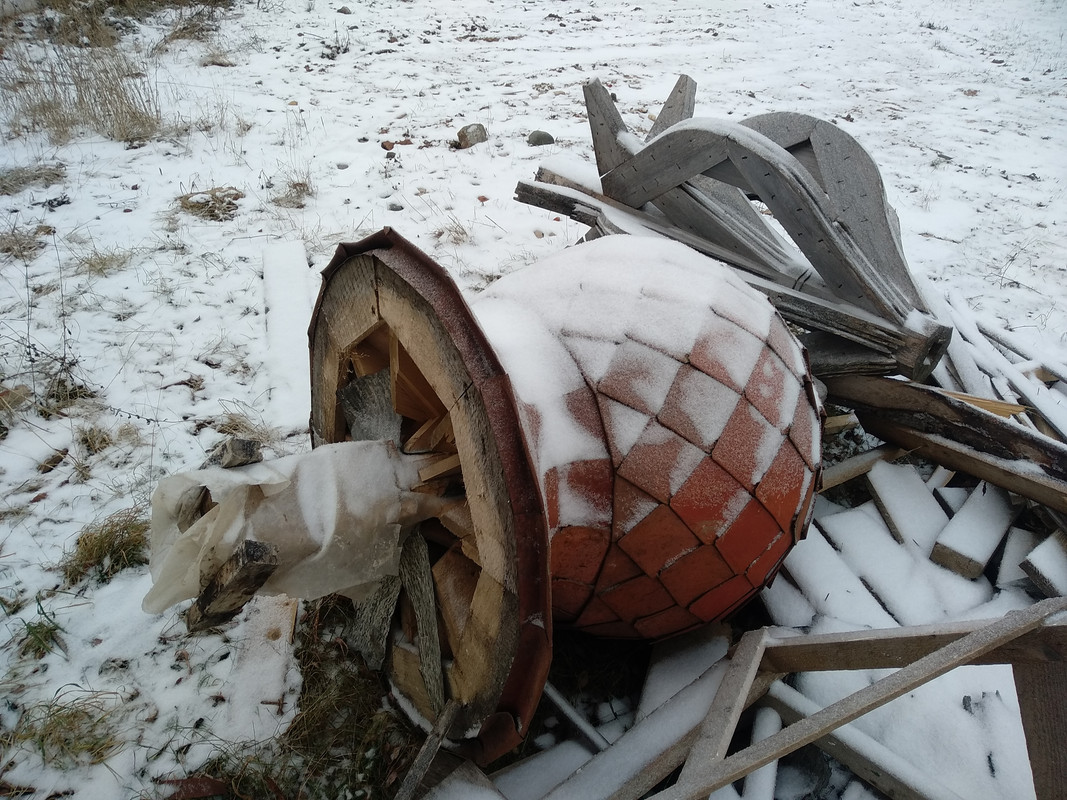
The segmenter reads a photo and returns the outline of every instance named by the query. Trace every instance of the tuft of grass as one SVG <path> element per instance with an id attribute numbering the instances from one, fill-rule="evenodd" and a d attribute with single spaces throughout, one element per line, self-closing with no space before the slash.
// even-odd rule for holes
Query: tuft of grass
<path id="1" fill-rule="evenodd" d="M 8 230 L 0 232 L 0 253 L 5 254 L 24 261 L 28 261 L 35 257 L 44 246 L 36 230 L 32 232 L 24 228 L 13 225 Z"/>
<path id="2" fill-rule="evenodd" d="M 158 95 L 145 63 L 136 63 L 118 50 L 107 48 L 67 48 L 55 48 L 43 56 L 35 57 L 28 48 L 8 48 L 0 65 L 0 90 L 16 133 L 21 129 L 46 132 L 55 143 L 67 142 L 82 130 L 91 130 L 116 141 L 135 142 L 152 138 L 162 130 L 162 115 Z"/>
<path id="3" fill-rule="evenodd" d="M 206 190 L 188 193 L 177 198 L 180 207 L 188 213 L 199 218 L 215 221 L 226 221 L 234 218 L 238 210 L 237 201 L 244 198 L 245 194 L 234 187 L 215 187 Z"/>
<path id="4" fill-rule="evenodd" d="M 73 550 L 66 554 L 58 566 L 67 584 L 74 585 L 90 574 L 94 574 L 99 582 L 106 583 L 116 574 L 126 568 L 147 563 L 147 535 L 150 524 L 141 507 L 135 507 L 115 512 L 102 520 L 88 526 L 79 534 Z"/>
<path id="5" fill-rule="evenodd" d="M 291 180 L 287 182 L 287 189 L 281 194 L 271 199 L 272 203 L 282 208 L 303 209 L 306 204 L 305 199 L 315 193 L 309 180 Z"/>
<path id="6" fill-rule="evenodd" d="M 76 269 L 81 273 L 98 277 L 103 277 L 122 270 L 129 264 L 135 252 L 128 248 L 104 248 L 92 247 L 82 252 L 78 253 L 75 258 Z"/>
<path id="7" fill-rule="evenodd" d="M 72 769 L 82 766 L 102 763 L 125 746 L 118 733 L 117 713 L 120 708 L 118 697 L 112 693 L 78 691 L 62 692 L 50 701 L 34 704 L 23 710 L 13 730 L 4 737 L 9 745 L 36 751 L 46 765 L 62 769 Z"/>
<path id="8" fill-rule="evenodd" d="M 46 611 L 42 605 L 40 595 L 37 599 L 38 616 L 31 621 L 20 620 L 24 627 L 23 635 L 18 639 L 18 652 L 21 657 L 28 657 L 39 659 L 57 650 L 65 652 L 66 648 L 59 634 L 63 629 L 55 619 L 54 614 Z"/>
<path id="9" fill-rule="evenodd" d="M 77 428 L 75 432 L 76 441 L 88 455 L 95 455 L 114 445 L 115 440 L 110 430 L 100 425 L 93 424 Z"/>
<path id="10" fill-rule="evenodd" d="M 60 163 L 42 164 L 25 167 L 14 167 L 0 171 L 0 195 L 14 195 L 31 186 L 37 186 L 45 188 L 61 181 L 66 176 L 66 166 Z"/>

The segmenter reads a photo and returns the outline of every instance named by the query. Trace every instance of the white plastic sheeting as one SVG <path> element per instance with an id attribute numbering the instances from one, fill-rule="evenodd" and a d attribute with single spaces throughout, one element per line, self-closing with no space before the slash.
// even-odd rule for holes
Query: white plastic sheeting
<path id="1" fill-rule="evenodd" d="M 363 441 L 325 445 L 309 453 L 232 469 L 212 468 L 170 476 L 161 481 L 153 497 L 150 569 L 154 584 L 142 602 L 144 610 L 155 614 L 180 601 L 195 597 L 241 542 L 248 539 L 277 546 L 279 568 L 260 590 L 260 594 L 284 594 L 309 600 L 339 591 L 359 601 L 370 592 L 383 576 L 397 574 L 403 529 L 440 513 L 452 501 L 410 490 L 419 483 L 418 470 L 424 458 L 401 455 L 390 441 Z M 183 533 L 177 528 L 181 498 L 188 490 L 207 486 L 216 505 Z"/>

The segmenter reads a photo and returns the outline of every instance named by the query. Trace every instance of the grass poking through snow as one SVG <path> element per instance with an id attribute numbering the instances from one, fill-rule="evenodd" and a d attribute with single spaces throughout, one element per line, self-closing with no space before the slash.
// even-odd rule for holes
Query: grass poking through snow
<path id="1" fill-rule="evenodd" d="M 129 567 L 147 563 L 147 537 L 149 522 L 141 508 L 135 507 L 117 512 L 85 528 L 77 539 L 74 549 L 65 555 L 59 567 L 67 584 L 74 585 L 90 574 L 95 575 L 100 582 L 105 583 L 120 571 Z"/>

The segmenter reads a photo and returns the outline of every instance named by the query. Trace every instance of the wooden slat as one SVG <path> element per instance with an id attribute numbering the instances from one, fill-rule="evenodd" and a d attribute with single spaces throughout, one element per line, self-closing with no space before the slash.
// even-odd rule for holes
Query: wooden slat
<path id="1" fill-rule="evenodd" d="M 687 782 L 704 765 L 721 760 L 725 757 L 753 681 L 758 671 L 767 639 L 766 628 L 746 632 L 742 637 L 730 660 L 729 665 L 702 725 L 699 734 L 681 771 L 679 782 Z"/>
<path id="2" fill-rule="evenodd" d="M 449 477 L 460 474 L 461 463 L 459 454 L 455 454 L 442 457 L 419 469 L 418 473 L 420 481 L 424 483 L 440 478 Z"/>
<path id="3" fill-rule="evenodd" d="M 1041 625 L 1046 617 L 1067 608 L 1067 598 L 1041 601 L 1026 610 L 1012 612 L 1000 619 L 924 657 L 806 718 L 791 725 L 780 733 L 723 760 L 703 767 L 685 784 L 680 783 L 654 796 L 655 800 L 674 798 L 696 800 L 766 764 L 820 738 L 829 732 L 961 665 L 969 663 L 978 657 Z"/>
<path id="4" fill-rule="evenodd" d="M 853 408 L 866 431 L 886 441 L 911 450 L 939 464 L 963 471 L 1061 511 L 1067 511 L 1067 446 L 950 397 L 931 387 L 880 378 L 855 376 L 825 381 L 831 398 Z"/>
<path id="5" fill-rule="evenodd" d="M 694 115 L 697 84 L 691 77 L 684 74 L 680 76 L 664 104 L 647 136 L 645 141 L 650 141 L 671 126 L 685 119 L 690 118 Z"/>
<path id="6" fill-rule="evenodd" d="M 810 671 L 887 669 L 903 667 L 981 628 L 985 620 L 812 635 L 772 639 L 767 643 L 761 669 L 770 672 L 785 674 Z M 1067 661 L 1067 622 L 1049 622 L 1040 627 L 973 659 L 972 664 L 1017 664 Z"/>
<path id="7" fill-rule="evenodd" d="M 426 542 L 417 530 L 409 534 L 404 542 L 399 565 L 399 571 L 401 582 L 412 604 L 418 633 L 416 639 L 419 654 L 420 670 L 434 717 L 441 713 L 445 705 L 444 683 L 440 645 L 437 624 L 437 614 L 433 581 Z"/>
<path id="8" fill-rule="evenodd" d="M 879 742 L 852 725 L 845 725 L 817 740 L 814 744 L 846 766 L 856 775 L 873 786 L 891 800 L 963 800 L 960 796 L 931 775 L 916 768 L 906 759 L 894 753 Z M 763 700 L 764 704 L 778 712 L 786 724 L 791 724 L 819 712 L 818 705 L 787 685 L 777 682 L 772 686 Z"/>
<path id="9" fill-rule="evenodd" d="M 956 512 L 938 536 L 930 555 L 932 561 L 968 579 L 974 579 L 981 575 L 1021 508 L 1012 505 L 1006 491 L 982 482 L 971 494 L 960 510 Z"/>
<path id="10" fill-rule="evenodd" d="M 441 418 L 446 409 L 395 334 L 390 339 L 390 372 L 393 406 L 397 413 L 420 422 L 427 420 Z"/>
<path id="11" fill-rule="evenodd" d="M 821 492 L 829 489 L 869 472 L 874 465 L 882 461 L 893 461 L 906 454 L 907 450 L 891 445 L 883 445 L 853 456 L 846 460 L 825 468 L 822 475 Z"/>
<path id="12" fill-rule="evenodd" d="M 597 78 L 584 84 L 583 89 L 592 141 L 599 174 L 603 175 L 629 156 L 619 143 L 619 136 L 628 132 L 610 94 Z"/>
<path id="13" fill-rule="evenodd" d="M 395 800 L 413 800 L 420 787 L 421 783 L 459 711 L 460 705 L 454 700 L 450 700 L 442 710 L 409 769 L 395 796 Z"/>
<path id="14" fill-rule="evenodd" d="M 460 549 L 452 548 L 433 565 L 432 569 L 438 613 L 448 641 L 454 653 L 458 647 L 471 615 L 471 607 L 480 571 L 477 564 L 464 556 Z"/>

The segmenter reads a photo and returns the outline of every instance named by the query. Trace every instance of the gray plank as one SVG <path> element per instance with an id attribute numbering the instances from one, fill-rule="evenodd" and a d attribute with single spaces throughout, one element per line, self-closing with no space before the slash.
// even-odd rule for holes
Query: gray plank
<path id="1" fill-rule="evenodd" d="M 693 116 L 695 109 L 695 102 L 697 83 L 690 77 L 683 74 L 679 78 L 663 106 L 646 138 L 646 142 L 650 141 L 676 123 Z"/>

